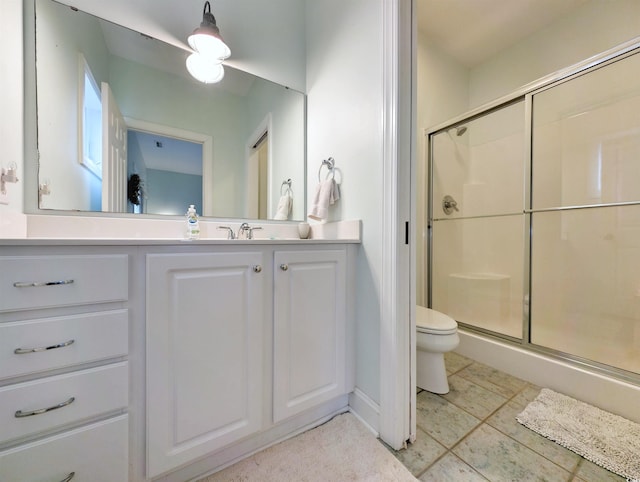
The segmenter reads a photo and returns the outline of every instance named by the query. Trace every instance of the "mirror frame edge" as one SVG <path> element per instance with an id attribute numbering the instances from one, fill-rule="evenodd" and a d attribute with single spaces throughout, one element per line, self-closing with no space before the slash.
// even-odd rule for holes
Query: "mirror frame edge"
<path id="1" fill-rule="evenodd" d="M 37 118 L 36 56 L 35 31 L 35 0 L 23 2 L 23 87 L 24 91 L 23 110 L 24 137 L 23 142 L 24 164 L 24 195 L 23 204 L 25 214 L 41 214 L 38 206 L 39 174 L 38 135 Z"/>

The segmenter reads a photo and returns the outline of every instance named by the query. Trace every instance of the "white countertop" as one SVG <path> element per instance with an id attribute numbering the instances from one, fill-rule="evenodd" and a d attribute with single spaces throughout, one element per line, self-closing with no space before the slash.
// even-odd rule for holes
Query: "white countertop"
<path id="1" fill-rule="evenodd" d="M 224 220 L 220 221 L 200 220 L 201 237 L 196 240 L 186 240 L 184 236 L 185 226 L 183 220 L 173 218 L 167 219 L 120 217 L 37 215 L 26 215 L 26 236 L 16 236 L 12 234 L 3 237 L 0 231 L 0 245 L 49 245 L 53 244 L 66 245 L 178 245 L 195 244 L 200 245 L 291 244 L 314 243 L 328 244 L 343 243 L 361 243 L 361 220 L 342 221 L 319 224 L 310 224 L 310 239 L 298 239 L 297 222 L 282 223 L 251 221 L 250 226 L 258 226 L 263 229 L 254 231 L 254 240 L 230 240 L 226 238 L 226 231 L 219 226 L 231 226 L 236 233 L 243 220 Z"/>

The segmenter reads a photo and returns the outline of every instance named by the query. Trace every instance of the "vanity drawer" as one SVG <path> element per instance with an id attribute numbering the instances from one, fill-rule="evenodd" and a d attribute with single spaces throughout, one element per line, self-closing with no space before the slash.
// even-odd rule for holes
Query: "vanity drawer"
<path id="1" fill-rule="evenodd" d="M 128 407 L 128 366 L 126 362 L 121 362 L 104 366 L 12 385 L 0 389 L 0 443 L 7 441 L 32 435 L 67 424 Z M 34 411 L 41 411 L 45 409 L 50 410 L 30 415 Z"/>
<path id="2" fill-rule="evenodd" d="M 128 255 L 86 255 L 84 256 L 10 256 L 0 257 L 0 311 L 12 311 L 41 308 L 55 307 L 128 300 Z"/>
<path id="3" fill-rule="evenodd" d="M 128 351 L 128 310 L 117 310 L 6 323 L 0 323 L 0 380 L 7 378 L 89 362 L 126 355 Z"/>
<path id="4" fill-rule="evenodd" d="M 63 481 L 73 472 L 74 476 L 70 482 L 119 482 L 128 480 L 128 418 L 126 414 L 118 417 L 77 429 L 36 442 L 23 445 L 0 453 L 0 480 L 4 482 L 36 482 Z"/>

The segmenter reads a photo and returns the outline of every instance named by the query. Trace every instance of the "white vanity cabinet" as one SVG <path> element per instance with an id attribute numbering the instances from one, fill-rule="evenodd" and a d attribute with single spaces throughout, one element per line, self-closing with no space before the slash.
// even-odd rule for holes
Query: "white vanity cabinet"
<path id="1" fill-rule="evenodd" d="M 82 248 L 63 249 L 0 246 L 0 428 L 0 480 L 7 482 L 31 480 L 116 481 L 128 479 L 128 415 L 129 395 L 128 342 L 129 254 Z"/>
<path id="2" fill-rule="evenodd" d="M 0 481 L 180 482 L 191 480 L 316 425 L 348 409 L 348 394 L 354 386 L 353 333 L 351 309 L 355 244 L 327 241 L 185 242 L 163 241 L 86 242 L 68 240 L 57 243 L 29 240 L 23 245 L 0 240 Z"/>
<path id="3" fill-rule="evenodd" d="M 147 477 L 154 477 L 219 449 L 259 430 L 262 424 L 262 406 L 263 322 L 265 315 L 262 291 L 265 285 L 264 254 L 260 251 L 195 252 L 159 254 L 147 254 L 146 348 L 147 352 Z"/>
<path id="4" fill-rule="evenodd" d="M 274 256 L 274 336 L 274 361 L 273 420 L 278 422 L 342 394 L 346 393 L 347 372 L 346 367 L 347 332 L 346 319 L 346 253 L 343 248 L 329 250 L 275 251 Z"/>
<path id="5" fill-rule="evenodd" d="M 198 247 L 179 253 L 151 253 L 146 256 L 147 288 L 146 328 L 147 440 L 147 477 L 178 481 L 177 471 L 170 478 L 166 474 L 197 461 L 205 471 L 237 459 L 345 409 L 348 392 L 352 391 L 350 336 L 347 327 L 347 292 L 348 250 L 346 246 L 308 242 L 281 246 L 277 244 Z"/>

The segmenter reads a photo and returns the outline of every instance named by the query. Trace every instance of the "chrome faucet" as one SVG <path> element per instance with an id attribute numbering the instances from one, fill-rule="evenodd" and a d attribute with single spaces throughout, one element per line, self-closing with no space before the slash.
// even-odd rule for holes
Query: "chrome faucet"
<path id="1" fill-rule="evenodd" d="M 232 240 L 236 239 L 236 237 L 232 228 L 228 226 L 219 226 L 218 229 L 224 229 L 228 230 L 227 239 Z"/>
<path id="2" fill-rule="evenodd" d="M 247 223 L 245 222 L 240 225 L 238 232 L 238 236 L 237 239 L 245 239 L 249 240 L 253 239 L 253 231 L 262 229 L 262 227 L 252 227 Z"/>

